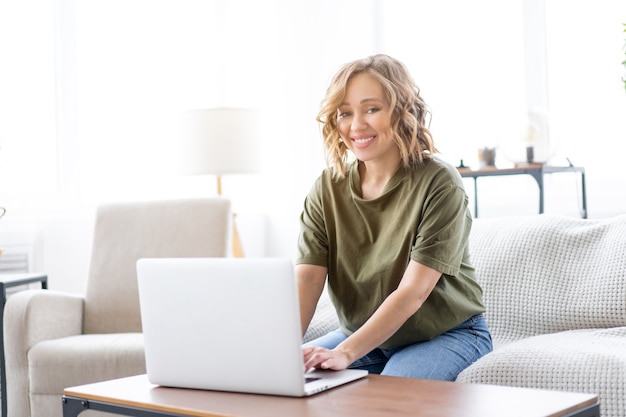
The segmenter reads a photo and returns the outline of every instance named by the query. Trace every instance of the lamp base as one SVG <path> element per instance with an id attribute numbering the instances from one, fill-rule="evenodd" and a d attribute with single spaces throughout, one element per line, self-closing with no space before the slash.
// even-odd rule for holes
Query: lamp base
<path id="1" fill-rule="evenodd" d="M 243 249 L 241 243 L 241 242 L 236 224 L 236 213 L 232 213 L 232 222 L 231 220 L 232 225 L 231 235 L 232 243 L 232 253 L 234 257 L 240 258 L 244 257 Z M 217 182 L 217 192 L 218 196 L 222 196 L 222 185 L 221 176 L 217 174 L 216 178 Z"/>
<path id="2" fill-rule="evenodd" d="M 241 242 L 236 224 L 236 215 L 234 212 L 232 215 L 232 248 L 233 256 L 237 258 L 243 258 L 244 254 Z"/>

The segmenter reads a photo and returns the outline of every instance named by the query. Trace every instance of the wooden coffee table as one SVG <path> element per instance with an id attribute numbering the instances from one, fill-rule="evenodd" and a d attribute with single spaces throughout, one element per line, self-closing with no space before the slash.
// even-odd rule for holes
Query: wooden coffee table
<path id="1" fill-rule="evenodd" d="M 145 375 L 141 375 L 64 389 L 63 401 L 63 417 L 76 417 L 83 411 L 90 409 L 125 415 L 146 417 L 150 416 L 243 417 L 275 417 L 279 416 L 300 417 L 360 417 L 369 416 L 464 417 L 564 417 L 599 417 L 598 397 L 594 395 L 541 390 L 413 379 L 374 375 L 310 397 L 299 398 L 160 387 L 150 384 Z"/>

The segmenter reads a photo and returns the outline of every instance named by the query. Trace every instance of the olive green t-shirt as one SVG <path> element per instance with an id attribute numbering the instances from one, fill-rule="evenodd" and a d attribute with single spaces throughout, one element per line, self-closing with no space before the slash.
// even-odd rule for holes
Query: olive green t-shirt
<path id="1" fill-rule="evenodd" d="M 449 330 L 474 315 L 483 312 L 482 290 L 474 278 L 474 270 L 469 260 L 468 239 L 472 220 L 461 177 L 453 166 L 434 157 L 411 169 L 400 167 L 388 182 L 381 196 L 372 200 L 363 200 L 357 161 L 352 163 L 344 179 L 333 180 L 329 171 L 325 170 L 314 184 L 304 203 L 296 263 L 322 266 L 328 268 L 328 281 L 330 297 L 337 311 L 341 328 L 348 335 L 357 330 L 374 312 L 389 294 L 396 289 L 410 259 L 442 272 L 442 276 L 432 292 L 420 309 L 405 322 L 403 326 L 380 347 L 384 348 L 397 347 L 430 339 Z"/>

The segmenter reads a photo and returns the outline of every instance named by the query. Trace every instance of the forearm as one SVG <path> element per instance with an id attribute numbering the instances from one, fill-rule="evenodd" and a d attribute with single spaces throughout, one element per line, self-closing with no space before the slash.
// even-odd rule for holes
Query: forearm
<path id="1" fill-rule="evenodd" d="M 383 343 L 397 331 L 411 315 L 415 313 L 423 303 L 412 294 L 407 294 L 408 291 L 399 289 L 390 294 L 371 317 L 367 320 L 365 324 L 335 348 L 347 355 L 351 363 L 365 355 Z"/>
<path id="2" fill-rule="evenodd" d="M 406 321 L 412 315 L 419 310 L 430 294 L 441 276 L 440 272 L 411 260 L 397 289 L 388 296 L 369 319 L 355 332 L 336 348 L 347 355 L 352 362 L 358 359 L 380 345 L 392 336 Z"/>
<path id="3" fill-rule="evenodd" d="M 326 272 L 325 268 L 309 265 L 299 265 L 295 267 L 298 284 L 298 290 L 300 309 L 302 335 L 304 335 L 314 315 L 317 304 L 325 285 Z"/>

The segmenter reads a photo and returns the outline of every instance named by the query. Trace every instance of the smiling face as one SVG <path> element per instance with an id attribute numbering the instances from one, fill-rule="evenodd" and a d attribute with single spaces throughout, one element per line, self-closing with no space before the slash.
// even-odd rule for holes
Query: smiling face
<path id="1" fill-rule="evenodd" d="M 351 152 L 360 160 L 366 163 L 376 163 L 389 164 L 394 167 L 398 166 L 400 159 L 399 149 L 393 139 L 393 130 L 391 124 L 391 117 L 392 111 L 386 98 L 381 84 L 372 75 L 365 73 L 358 73 L 348 82 L 344 99 L 337 111 L 337 127 L 344 143 Z"/>

